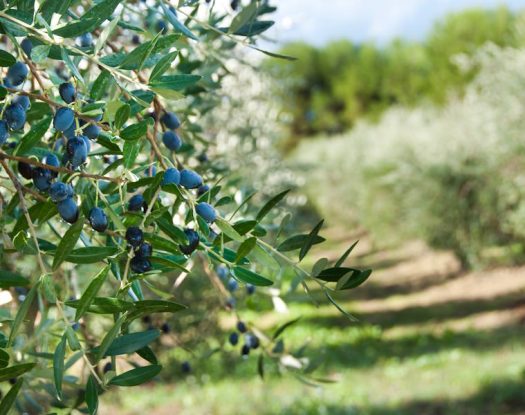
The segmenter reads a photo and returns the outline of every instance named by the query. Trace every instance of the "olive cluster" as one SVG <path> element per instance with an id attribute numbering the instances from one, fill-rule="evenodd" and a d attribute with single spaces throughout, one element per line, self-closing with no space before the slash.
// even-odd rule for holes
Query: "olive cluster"
<path id="1" fill-rule="evenodd" d="M 243 357 L 247 357 L 252 349 L 256 349 L 260 346 L 260 342 L 258 337 L 254 334 L 248 331 L 248 329 L 245 323 L 239 320 L 236 327 L 237 331 L 232 332 L 229 336 L 228 341 L 233 346 L 239 345 L 240 335 L 243 335 L 245 341 L 241 348 L 241 354 Z"/>

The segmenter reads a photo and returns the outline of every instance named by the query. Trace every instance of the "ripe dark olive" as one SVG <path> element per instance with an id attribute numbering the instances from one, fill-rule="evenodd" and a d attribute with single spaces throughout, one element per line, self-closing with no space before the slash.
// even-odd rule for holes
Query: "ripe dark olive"
<path id="1" fill-rule="evenodd" d="M 97 139 L 100 134 L 101 128 L 97 125 L 93 124 L 89 124 L 88 126 L 83 129 L 83 131 L 84 135 L 88 137 L 89 139 L 93 140 Z"/>
<path id="2" fill-rule="evenodd" d="M 246 287 L 247 294 L 250 295 L 254 294 L 254 293 L 256 289 L 256 287 L 255 286 L 251 284 L 247 284 Z"/>
<path id="3" fill-rule="evenodd" d="M 50 186 L 49 191 L 49 195 L 51 199 L 54 203 L 58 203 L 68 198 L 70 198 L 74 195 L 74 191 L 71 185 L 60 182 L 55 182 Z"/>
<path id="4" fill-rule="evenodd" d="M 166 23 L 162 20 L 158 20 L 156 23 L 155 27 L 158 33 L 159 32 L 166 33 L 168 29 Z"/>
<path id="5" fill-rule="evenodd" d="M 22 84 L 25 80 L 29 72 L 28 66 L 21 62 L 17 62 L 8 68 L 7 74 L 7 78 L 13 86 L 17 86 Z"/>
<path id="6" fill-rule="evenodd" d="M 19 172 L 24 178 L 29 180 L 33 178 L 33 169 L 31 165 L 23 162 L 18 162 L 18 170 Z"/>
<path id="7" fill-rule="evenodd" d="M 201 202 L 197 204 L 196 209 L 196 213 L 204 219 L 205 221 L 209 223 L 213 223 L 217 218 L 217 214 L 214 208 L 209 204 L 205 202 Z"/>
<path id="8" fill-rule="evenodd" d="M 250 347 L 246 344 L 244 344 L 241 349 L 241 355 L 244 356 L 248 356 L 250 352 Z"/>
<path id="9" fill-rule="evenodd" d="M 88 218 L 92 228 L 98 232 L 103 232 L 107 229 L 108 225 L 108 219 L 105 213 L 102 209 L 97 207 L 94 207 L 90 210 Z"/>
<path id="10" fill-rule="evenodd" d="M 38 167 L 32 169 L 32 178 L 35 186 L 38 190 L 43 191 L 47 191 L 50 187 L 53 179 L 53 175 L 52 175 L 50 170 Z"/>
<path id="11" fill-rule="evenodd" d="M 183 373 L 187 373 L 186 374 L 191 372 L 191 366 L 189 362 L 188 361 L 184 361 L 181 365 L 181 369 Z"/>
<path id="12" fill-rule="evenodd" d="M 173 184 L 177 185 L 180 184 L 180 172 L 175 168 L 168 168 L 164 173 L 163 179 L 162 181 L 162 185 Z"/>
<path id="13" fill-rule="evenodd" d="M 31 53 L 33 46 L 32 41 L 28 38 L 24 38 L 21 43 L 21 47 L 24 52 L 29 58 L 31 57 Z"/>
<path id="14" fill-rule="evenodd" d="M 84 48 L 91 47 L 93 44 L 93 38 L 91 33 L 85 33 L 77 38 L 76 41 L 79 46 Z"/>
<path id="15" fill-rule="evenodd" d="M 7 122 L 3 120 L 1 120 L 0 123 L 0 146 L 2 146 L 7 140 L 9 136 L 9 132 Z"/>
<path id="16" fill-rule="evenodd" d="M 252 334 L 249 334 L 247 342 L 251 349 L 256 349 L 259 347 L 260 343 L 259 338 L 256 336 Z"/>
<path id="17" fill-rule="evenodd" d="M 66 148 L 69 160 L 69 161 L 74 169 L 85 163 L 87 159 L 88 150 L 85 142 L 84 136 L 77 136 L 69 139 L 67 143 Z"/>
<path id="18" fill-rule="evenodd" d="M 230 292 L 236 291 L 238 288 L 238 282 L 234 278 L 230 278 L 227 283 L 227 287 Z"/>
<path id="19" fill-rule="evenodd" d="M 226 281 L 226 278 L 227 280 L 229 274 L 229 270 L 226 266 L 222 265 L 221 265 L 217 267 L 216 272 L 219 277 L 222 281 Z"/>
<path id="20" fill-rule="evenodd" d="M 197 156 L 197 160 L 201 163 L 204 163 L 208 161 L 208 157 L 206 153 L 202 153 Z"/>
<path id="21" fill-rule="evenodd" d="M 103 369 L 103 373 L 107 373 L 112 370 L 112 366 L 111 362 L 107 362 L 104 366 Z"/>
<path id="22" fill-rule="evenodd" d="M 132 43 L 136 45 L 139 45 L 140 43 L 140 36 L 136 34 L 135 33 L 132 37 Z"/>
<path id="23" fill-rule="evenodd" d="M 56 111 L 54 116 L 53 123 L 54 128 L 59 131 L 64 132 L 72 126 L 74 122 L 74 112 L 70 108 L 62 107 Z"/>
<path id="24" fill-rule="evenodd" d="M 76 124 L 77 123 L 73 122 L 70 127 L 63 131 L 63 135 L 67 138 L 69 139 L 75 137 L 76 135 Z"/>
<path id="25" fill-rule="evenodd" d="M 181 252 L 187 255 L 191 255 L 197 248 L 199 244 L 199 236 L 197 232 L 191 229 L 187 228 L 184 232 L 188 240 L 188 244 L 186 245 L 179 245 Z"/>
<path id="26" fill-rule="evenodd" d="M 190 170 L 185 169 L 180 172 L 181 177 L 180 178 L 180 184 L 184 187 L 188 189 L 193 189 L 197 188 L 201 186 L 203 181 L 202 180 L 201 176 L 195 172 L 191 170 Z"/>
<path id="27" fill-rule="evenodd" d="M 165 127 L 172 130 L 179 128 L 181 124 L 177 116 L 172 112 L 167 112 L 162 115 L 162 116 L 160 120 Z"/>
<path id="28" fill-rule="evenodd" d="M 173 151 L 177 151 L 181 148 L 182 144 L 182 140 L 180 138 L 174 131 L 169 130 L 163 133 L 162 140 L 165 146 L 169 149 Z"/>
<path id="29" fill-rule="evenodd" d="M 247 330 L 247 328 L 244 322 L 240 321 L 237 324 L 237 330 L 241 333 L 245 333 Z"/>
<path id="30" fill-rule="evenodd" d="M 145 242 L 140 245 L 138 249 L 136 250 L 135 255 L 144 258 L 150 258 L 152 255 L 152 247 L 150 243 Z"/>
<path id="31" fill-rule="evenodd" d="M 60 162 L 56 156 L 52 153 L 48 153 L 44 158 L 42 162 L 50 166 L 56 167 L 60 167 Z M 59 176 L 58 175 L 58 172 L 53 170 L 51 170 L 51 174 L 55 177 Z"/>
<path id="32" fill-rule="evenodd" d="M 148 259 L 136 256 L 134 257 L 133 257 L 130 263 L 131 269 L 134 272 L 139 274 L 144 273 L 150 270 L 151 270 L 151 263 Z"/>
<path id="33" fill-rule="evenodd" d="M 161 326 L 161 331 L 166 334 L 168 334 L 170 331 L 170 327 L 168 323 L 163 323 Z"/>
<path id="34" fill-rule="evenodd" d="M 142 244 L 143 240 L 143 234 L 142 230 L 137 227 L 129 227 L 126 232 L 126 239 L 129 244 L 133 247 L 136 248 Z"/>
<path id="35" fill-rule="evenodd" d="M 234 346 L 238 344 L 239 337 L 237 332 L 232 332 L 229 337 L 229 340 L 230 344 Z"/>
<path id="36" fill-rule="evenodd" d="M 142 209 L 147 209 L 146 204 L 144 198 L 142 194 L 137 194 L 133 196 L 129 199 L 128 206 L 128 210 L 131 211 L 139 211 Z"/>
<path id="37" fill-rule="evenodd" d="M 57 207 L 60 215 L 66 222 L 70 223 L 74 223 L 78 220 L 79 214 L 79 210 L 73 198 L 68 198 L 58 203 Z"/>
<path id="38" fill-rule="evenodd" d="M 15 130 L 22 130 L 26 121 L 26 112 L 20 104 L 12 103 L 5 109 L 4 115 L 4 119 L 10 129 Z"/>
<path id="39" fill-rule="evenodd" d="M 59 93 L 62 99 L 68 104 L 74 102 L 76 99 L 76 90 L 74 86 L 70 82 L 66 82 L 59 85 Z"/>
<path id="40" fill-rule="evenodd" d="M 13 103 L 19 104 L 26 112 L 30 107 L 30 100 L 28 96 L 22 95 L 18 95 L 13 99 Z"/>
<path id="41" fill-rule="evenodd" d="M 210 187 L 208 185 L 204 184 L 205 185 L 200 186 L 197 191 L 197 195 L 200 197 L 201 196 L 210 190 Z"/>

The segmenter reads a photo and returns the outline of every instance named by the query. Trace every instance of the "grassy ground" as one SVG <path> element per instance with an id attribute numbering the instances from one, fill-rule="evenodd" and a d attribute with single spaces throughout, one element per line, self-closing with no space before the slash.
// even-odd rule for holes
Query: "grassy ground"
<path id="1" fill-rule="evenodd" d="M 248 320 L 257 321 L 264 326 L 276 325 L 297 315 L 303 315 L 302 320 L 286 332 L 287 344 L 307 344 L 306 356 L 323 362 L 316 375 L 339 381 L 322 387 L 307 386 L 293 377 L 273 375 L 263 382 L 256 376 L 256 356 L 242 362 L 238 358 L 226 370 L 220 366 L 221 358 L 219 354 L 197 365 L 192 375 L 168 385 L 152 384 L 131 391 L 121 390 L 104 397 L 101 413 L 144 414 L 357 414 L 525 414 L 525 382 L 521 372 L 525 366 L 525 333 L 523 329 L 525 318 L 525 268 L 503 268 L 480 272 L 461 272 L 456 261 L 449 254 L 431 252 L 419 243 L 411 243 L 402 249 L 377 252 L 363 244 L 358 260 L 373 266 L 375 274 L 365 286 L 340 298 L 345 307 L 360 319 L 359 323 L 349 322 L 328 304 L 317 308 L 306 301 L 292 307 L 287 315 L 246 316 Z"/>

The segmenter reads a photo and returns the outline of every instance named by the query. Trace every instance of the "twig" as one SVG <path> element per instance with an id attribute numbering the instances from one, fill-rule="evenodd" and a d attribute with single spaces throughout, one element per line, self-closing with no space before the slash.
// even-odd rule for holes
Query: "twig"
<path id="1" fill-rule="evenodd" d="M 40 162 L 34 159 L 25 157 L 12 155 L 2 152 L 0 152 L 0 160 L 8 159 L 25 163 L 35 166 L 58 172 L 66 173 L 71 174 L 75 174 L 82 177 L 113 182 L 116 183 L 121 183 L 126 181 L 125 179 L 106 176 L 81 172 L 74 171 L 64 167 L 60 167 L 54 166 Z"/>

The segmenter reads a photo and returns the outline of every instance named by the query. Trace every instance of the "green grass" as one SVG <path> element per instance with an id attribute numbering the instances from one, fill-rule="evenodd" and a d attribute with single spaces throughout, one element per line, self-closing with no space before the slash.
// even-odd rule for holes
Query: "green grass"
<path id="1" fill-rule="evenodd" d="M 166 385 L 152 384 L 133 391 L 121 390 L 105 397 L 103 408 L 118 406 L 124 414 L 156 413 L 163 414 L 367 414 L 486 414 L 519 413 L 525 409 L 524 383 L 521 375 L 525 362 L 525 334 L 520 326 L 503 326 L 493 330 L 437 331 L 426 323 L 433 318 L 442 325 L 459 318 L 467 318 L 485 310 L 505 309 L 515 297 L 505 300 L 498 298 L 477 304 L 447 303 L 426 309 L 406 308 L 397 315 L 387 313 L 361 314 L 349 295 L 343 303 L 350 311 L 354 310 L 363 321 L 373 321 L 374 325 L 349 322 L 328 305 L 317 308 L 307 303 L 293 306 L 288 316 L 260 315 L 252 311 L 245 316 L 248 321 L 260 321 L 264 325 L 277 325 L 297 315 L 304 315 L 300 322 L 286 331 L 285 342 L 292 351 L 306 344 L 305 356 L 314 364 L 319 364 L 315 377 L 337 379 L 336 383 L 316 387 L 308 386 L 286 373 L 280 375 L 270 369 L 266 380 L 258 379 L 256 355 L 243 362 L 238 356 L 238 351 L 229 346 L 222 352 L 196 362 L 193 374 L 187 377 L 178 376 L 174 382 Z M 169 356 L 187 356 L 187 352 L 175 348 Z M 378 287 L 369 290 L 380 298 L 386 297 Z"/>

